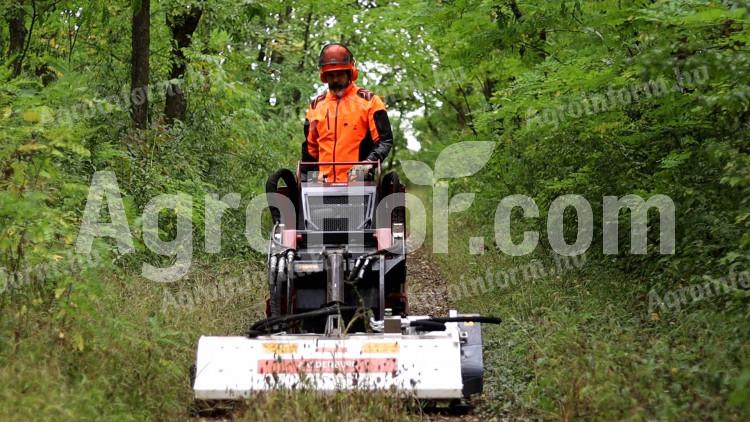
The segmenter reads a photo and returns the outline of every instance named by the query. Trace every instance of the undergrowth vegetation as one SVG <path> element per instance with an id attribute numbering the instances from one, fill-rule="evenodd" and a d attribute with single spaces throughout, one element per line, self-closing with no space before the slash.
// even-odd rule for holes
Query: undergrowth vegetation
<path id="1" fill-rule="evenodd" d="M 687 415 L 704 420 L 743 420 L 748 416 L 747 389 L 743 369 L 749 366 L 750 336 L 745 328 L 750 321 L 746 293 L 736 292 L 694 303 L 669 313 L 649 309 L 649 287 L 641 277 L 624 273 L 614 265 L 585 255 L 577 261 L 557 261 L 550 255 L 540 252 L 530 257 L 510 258 L 493 249 L 478 257 L 469 254 L 469 237 L 485 233 L 473 215 L 455 218 L 451 232 L 451 253 L 434 255 L 441 270 L 451 284 L 474 286 L 468 289 L 454 289 L 465 294 L 455 298 L 459 310 L 499 316 L 504 320 L 501 325 L 484 327 L 486 392 L 479 408 L 479 414 L 560 420 L 591 419 L 618 420 L 681 420 Z M 536 269 L 532 276 L 527 271 L 530 267 Z"/>

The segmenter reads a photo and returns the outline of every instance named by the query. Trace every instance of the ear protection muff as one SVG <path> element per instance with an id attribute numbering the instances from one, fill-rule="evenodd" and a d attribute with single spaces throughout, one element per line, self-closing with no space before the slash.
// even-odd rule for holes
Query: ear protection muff
<path id="1" fill-rule="evenodd" d="M 353 82 L 357 80 L 359 73 L 354 60 L 353 55 L 346 45 L 338 43 L 332 43 L 324 46 L 321 51 L 319 57 L 319 67 L 320 71 L 319 76 L 322 83 L 327 83 L 326 77 L 324 75 L 325 71 L 340 70 L 338 69 L 349 70 L 351 74 L 351 81 Z M 338 46 L 344 49 L 346 54 L 342 57 L 326 57 L 326 50 L 334 46 Z M 329 70 L 324 68 L 329 67 Z"/>
<path id="2" fill-rule="evenodd" d="M 352 82 L 356 81 L 358 77 L 358 73 L 359 73 L 354 62 L 352 63 L 351 80 Z"/>

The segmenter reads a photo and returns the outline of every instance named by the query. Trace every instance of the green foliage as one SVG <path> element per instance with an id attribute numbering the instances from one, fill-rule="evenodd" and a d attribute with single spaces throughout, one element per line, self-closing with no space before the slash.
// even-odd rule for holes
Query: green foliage
<path id="1" fill-rule="evenodd" d="M 260 291 L 243 292 L 227 302 L 171 310 L 164 307 L 162 286 L 136 277 L 145 262 L 168 267 L 171 259 L 148 252 L 141 241 L 140 213 L 150 200 L 160 194 L 185 193 L 193 198 L 194 253 L 215 271 L 228 275 L 243 266 L 241 259 L 255 259 L 244 237 L 244 204 L 261 191 L 268 173 L 281 166 L 291 167 L 299 150 L 302 127 L 299 113 L 306 100 L 296 110 L 287 104 L 269 104 L 271 82 L 278 69 L 269 69 L 245 48 L 231 48 L 249 44 L 250 37 L 266 33 L 258 18 L 269 19 L 261 5 L 237 6 L 235 2 L 211 2 L 189 51 L 190 68 L 182 85 L 189 102 L 188 119 L 169 127 L 162 123 L 161 111 L 169 62 L 170 35 L 164 24 L 165 15 L 186 2 L 152 4 L 152 53 L 151 127 L 144 131 L 130 128 L 129 64 L 130 46 L 128 20 L 111 18 L 129 14 L 130 2 L 88 3 L 65 1 L 48 10 L 50 3 L 40 2 L 31 44 L 20 77 L 12 79 L 6 62 L 0 69 L 0 228 L 0 360 L 4 361 L 2 377 L 12 386 L 0 395 L 3 418 L 94 418 L 102 414 L 125 419 L 184 418 L 190 400 L 187 371 L 194 358 L 194 344 L 199 335 L 209 332 L 235 334 L 259 313 L 247 310 L 246 304 L 263 300 Z M 90 256 L 76 254 L 75 245 L 93 171 L 115 171 L 137 252 L 119 257 L 111 239 L 96 240 Z M 242 193 L 242 207 L 225 213 L 221 258 L 202 255 L 206 194 Z M 159 226 L 161 239 L 174 238 L 174 215 L 166 215 Z M 27 31 L 33 14 L 28 2 L 24 6 Z M 233 256 L 229 270 L 220 270 L 222 260 Z M 238 24 L 244 16 L 250 17 L 251 27 Z M 206 309 L 214 318 L 204 325 Z M 307 81 L 304 95 L 313 95 Z M 249 71 L 260 62 L 262 69 Z"/>
<path id="2" fill-rule="evenodd" d="M 423 30 L 419 36 L 426 44 L 440 46 L 439 61 L 433 72 L 434 90 L 422 93 L 426 116 L 416 123 L 423 149 L 419 157 L 430 162 L 449 143 L 466 140 L 491 140 L 498 144 L 489 165 L 481 174 L 458 187 L 479 192 L 474 212 L 490 219 L 499 198 L 516 192 L 532 196 L 543 211 L 555 197 L 568 193 L 582 194 L 594 205 L 596 238 L 601 239 L 601 196 L 635 193 L 647 198 L 655 194 L 670 195 L 677 207 L 677 255 L 667 260 L 651 252 L 647 257 L 630 256 L 617 259 L 621 266 L 661 280 L 667 284 L 711 272 L 723 272 L 730 263 L 748 266 L 746 184 L 749 128 L 748 57 L 746 47 L 748 16 L 744 9 L 693 1 L 663 2 L 645 5 L 641 2 L 502 2 L 446 2 L 432 8 L 418 3 L 409 23 Z M 629 219 L 622 216 L 620 234 L 621 249 L 628 247 Z M 405 64 L 410 78 L 420 79 L 420 65 Z M 597 239 L 591 249 L 601 251 L 601 241 Z"/>
<path id="3" fill-rule="evenodd" d="M 740 418 L 741 409 L 747 409 L 746 359 L 742 358 L 747 337 L 739 332 L 747 320 L 747 298 L 742 294 L 717 296 L 658 322 L 639 320 L 649 289 L 667 291 L 750 267 L 748 196 L 750 120 L 748 33 L 748 9 L 729 2 L 672 1 L 526 2 L 508 0 L 497 2 L 442 2 L 432 8 L 418 1 L 410 24 L 420 29 L 425 43 L 439 47 L 439 64 L 433 72 L 434 91 L 423 93 L 424 117 L 415 123 L 423 149 L 417 157 L 430 163 L 451 142 L 470 140 L 497 142 L 492 159 L 478 176 L 454 183 L 454 190 L 477 192 L 475 204 L 465 217 L 457 217 L 462 233 L 450 245 L 465 244 L 466 223 L 474 222 L 475 233 L 491 239 L 494 210 L 502 196 L 521 193 L 533 197 L 541 211 L 540 219 L 514 219 L 514 232 L 533 229 L 545 235 L 546 211 L 554 197 L 571 193 L 584 195 L 594 207 L 595 231 L 587 272 L 520 288 L 465 301 L 466 310 L 505 314 L 514 321 L 489 336 L 497 349 L 505 351 L 493 356 L 497 380 L 508 379 L 491 406 L 510 400 L 509 409 L 557 419 L 672 419 L 688 413 L 703 418 Z M 602 196 L 667 194 L 676 204 L 677 243 L 675 256 L 658 255 L 657 216 L 651 213 L 648 255 L 602 256 Z M 465 273 L 465 262 L 475 262 L 479 276 L 486 267 L 503 270 L 519 264 L 503 259 L 495 249 L 476 261 L 454 250 L 445 260 L 448 273 Z M 620 215 L 620 252 L 629 248 L 630 215 Z M 421 65 L 406 66 L 411 78 L 420 78 Z M 567 230 L 575 235 L 575 220 L 566 218 Z M 733 391 L 730 408 L 721 399 Z M 537 253 L 546 257 L 545 239 Z"/>
<path id="4" fill-rule="evenodd" d="M 594 207 L 596 231 L 590 259 L 595 272 L 514 292 L 465 302 L 469 310 L 513 315 L 512 323 L 488 333 L 493 371 L 487 413 L 495 415 L 511 411 L 547 418 L 675 419 L 684 414 L 736 418 L 749 404 L 745 336 L 737 331 L 747 320 L 746 297 L 727 294 L 658 322 L 637 317 L 648 289 L 672 289 L 750 266 L 750 66 L 747 5 L 740 1 L 468 1 L 228 1 L 171 0 L 152 3 L 150 127 L 136 131 L 130 126 L 130 27 L 131 1 L 4 1 L 0 17 L 21 16 L 28 31 L 21 76 L 11 77 L 10 25 L 0 28 L 0 221 L 0 356 L 3 379 L 14 386 L 0 395 L 7 417 L 94 418 L 102 411 L 123 419 L 182 418 L 190 395 L 183 378 L 198 334 L 214 331 L 235 333 L 254 313 L 244 307 L 263 298 L 261 292 L 248 292 L 227 310 L 220 306 L 164 313 L 160 288 L 137 278 L 142 262 L 168 266 L 172 258 L 153 255 L 143 246 L 139 215 L 156 195 L 182 192 L 191 196 L 195 251 L 211 278 L 257 259 L 244 238 L 244 204 L 263 189 L 264 178 L 278 167 L 293 167 L 299 153 L 304 109 L 320 86 L 316 65 L 320 46 L 342 40 L 351 46 L 362 72 L 358 83 L 383 96 L 392 111 L 397 155 L 429 184 L 436 155 L 457 141 L 489 141 L 496 144 L 489 162 L 478 174 L 452 182 L 453 190 L 477 193 L 475 204 L 461 222 L 477 222 L 475 229 L 490 238 L 495 205 L 502 196 L 521 193 L 535 198 L 542 216 L 514 226 L 544 232 L 545 211 L 553 198 L 570 192 L 586 196 Z M 652 223 L 648 255 L 601 256 L 601 197 L 633 193 L 645 198 L 659 193 L 671 196 L 677 207 L 677 255 L 659 256 Z M 119 257 L 111 240 L 96 240 L 91 256 L 80 256 L 73 250 L 93 171 L 115 171 L 137 252 Z M 173 41 L 165 20 L 189 7 L 202 7 L 203 15 L 186 54 L 186 77 L 168 82 Z M 242 193 L 241 207 L 225 214 L 221 255 L 202 254 L 206 194 Z M 168 83 L 178 83 L 188 102 L 187 119 L 167 126 L 162 112 Z M 284 408 L 285 416 L 331 415 L 348 411 L 339 397 L 320 405 L 301 395 L 296 408 Z M 499 269 L 512 265 L 493 251 L 476 262 L 462 253 L 443 258 L 447 269 L 463 273 L 465 261 Z M 356 399 L 372 418 L 394 419 L 403 410 Z M 418 153 L 405 150 L 403 124 L 412 124 L 422 148 Z M 174 214 L 167 213 L 159 229 L 162 240 L 175 236 Z M 273 397 L 248 417 L 265 417 L 282 402 Z M 620 220 L 620 250 L 628 250 L 629 215 Z M 456 177 L 476 170 L 476 163 L 454 163 L 466 166 Z"/>

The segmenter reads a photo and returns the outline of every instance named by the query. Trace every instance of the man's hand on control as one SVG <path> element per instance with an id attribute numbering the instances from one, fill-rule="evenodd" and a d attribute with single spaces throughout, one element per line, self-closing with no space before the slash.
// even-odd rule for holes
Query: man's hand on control
<path id="1" fill-rule="evenodd" d="M 360 165 L 355 165 L 350 169 L 349 174 L 349 180 L 351 181 L 356 180 L 361 177 L 359 176 L 367 174 L 372 167 L 373 166 L 358 164 Z"/>

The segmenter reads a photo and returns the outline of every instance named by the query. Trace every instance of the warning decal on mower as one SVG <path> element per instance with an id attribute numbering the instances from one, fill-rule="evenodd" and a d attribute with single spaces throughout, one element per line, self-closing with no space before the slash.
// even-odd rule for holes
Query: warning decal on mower
<path id="1" fill-rule="evenodd" d="M 396 358 L 359 358 L 357 359 L 306 359 L 290 360 L 268 359 L 258 361 L 258 372 L 262 374 L 270 374 L 274 373 L 278 374 L 303 373 L 389 373 L 397 371 L 397 362 Z"/>

